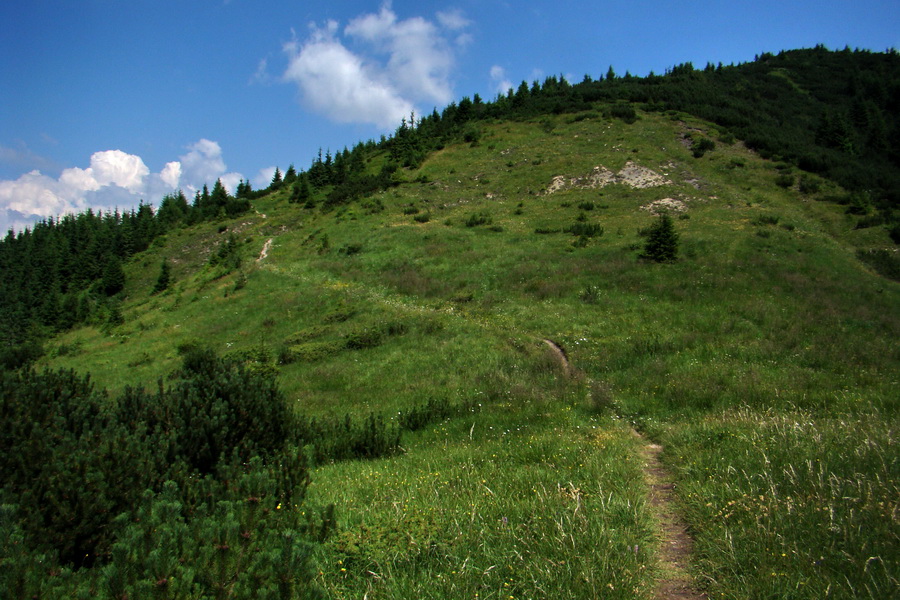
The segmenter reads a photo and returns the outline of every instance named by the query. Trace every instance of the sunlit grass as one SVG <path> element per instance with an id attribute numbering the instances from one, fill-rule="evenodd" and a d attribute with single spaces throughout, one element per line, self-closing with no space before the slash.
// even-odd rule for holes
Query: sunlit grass
<path id="1" fill-rule="evenodd" d="M 610 419 L 584 419 L 578 409 L 555 398 L 514 407 L 504 403 L 485 407 L 477 415 L 442 424 L 405 442 L 410 445 L 407 455 L 384 461 L 337 464 L 317 471 L 310 501 L 360 507 L 339 519 L 338 532 L 320 551 L 320 581 L 333 598 L 345 597 L 490 598 L 523 598 L 646 597 L 653 586 L 648 560 L 653 554 L 652 532 L 634 439 L 626 426 Z"/>
<path id="2" fill-rule="evenodd" d="M 480 143 L 449 145 L 403 176 L 407 183 L 375 195 L 384 208 L 375 212 L 358 204 L 326 211 L 289 206 L 282 195 L 260 200 L 254 213 L 232 223 L 171 232 L 145 256 L 129 264 L 123 326 L 81 328 L 51 341 L 43 365 L 90 371 L 99 386 L 153 385 L 178 365 L 178 345 L 202 342 L 222 354 L 250 352 L 269 357 L 266 365 L 298 413 L 311 415 L 378 414 L 390 418 L 431 398 L 480 404 L 482 409 L 405 435 L 398 457 L 321 466 L 315 474 L 310 502 L 337 505 L 338 530 L 320 550 L 320 580 L 330 597 L 406 598 L 651 597 L 656 566 L 652 523 L 630 423 L 663 443 L 699 553 L 691 571 L 715 598 L 889 597 L 897 592 L 897 400 L 900 396 L 900 285 L 875 276 L 854 254 L 877 243 L 874 230 L 855 231 L 841 208 L 777 187 L 774 167 L 739 145 L 722 145 L 698 160 L 679 142 L 683 118 L 644 114 L 633 126 L 600 117 L 484 125 Z M 676 219 L 681 259 L 672 265 L 649 264 L 637 260 L 652 218 L 641 206 L 665 196 L 685 201 L 687 218 Z M 666 175 L 672 184 L 638 191 L 623 185 L 543 194 L 554 176 L 583 177 L 599 164 L 616 171 L 630 160 Z M 237 233 L 243 262 L 241 270 L 218 278 L 204 266 L 210 249 L 228 232 Z M 582 216 L 605 231 L 580 246 L 563 230 Z M 149 295 L 163 257 L 172 258 L 174 283 L 163 295 Z M 569 381 L 541 339 L 561 344 L 577 372 Z M 584 400 L 591 384 L 604 394 L 600 405 Z M 491 224 L 465 226 L 472 214 L 488 215 Z M 255 260 L 268 239 L 273 241 L 266 261 Z M 415 221 L 410 206 L 430 219 Z"/>
<path id="3" fill-rule="evenodd" d="M 711 597 L 752 598 L 770 595 L 786 598 L 855 597 L 862 598 L 889 598 L 898 592 L 897 527 L 900 472 L 896 434 L 897 421 L 862 407 L 865 412 L 823 415 L 805 411 L 765 412 L 742 407 L 711 415 L 695 426 L 672 427 L 664 438 L 670 445 L 669 463 L 675 465 L 682 483 L 679 490 L 690 522 L 697 524 L 698 570 L 708 582 Z"/>

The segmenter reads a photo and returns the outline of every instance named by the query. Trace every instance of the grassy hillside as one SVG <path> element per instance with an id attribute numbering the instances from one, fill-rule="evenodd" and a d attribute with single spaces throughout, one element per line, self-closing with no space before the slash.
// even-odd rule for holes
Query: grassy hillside
<path id="1" fill-rule="evenodd" d="M 858 259 L 858 251 L 882 251 L 891 244 L 882 228 L 857 229 L 842 207 L 820 200 L 841 192 L 825 179 L 800 189 L 796 168 L 763 160 L 707 123 L 676 113 L 642 113 L 634 124 L 601 116 L 600 110 L 514 122 L 481 122 L 474 142 L 447 145 L 414 168 L 398 171 L 401 184 L 353 203 L 325 210 L 288 203 L 288 189 L 256 200 L 253 211 L 237 219 L 172 230 L 125 265 L 124 324 L 103 328 L 83 327 L 54 338 L 40 366 L 91 372 L 96 385 L 113 390 L 154 383 L 180 365 L 179 349 L 200 343 L 276 377 L 295 410 L 304 415 L 382 414 L 388 419 L 429 399 L 467 408 L 402 437 L 402 453 L 387 458 L 320 465 L 313 473 L 307 506 L 337 506 L 337 530 L 316 550 L 317 580 L 329 597 L 408 598 L 652 598 L 659 575 L 659 534 L 642 469 L 638 430 L 664 446 L 663 460 L 676 478 L 678 504 L 696 541 L 689 569 L 708 597 L 749 598 L 889 597 L 898 592 L 897 527 L 900 469 L 896 437 L 900 325 L 900 286 Z M 679 259 L 671 264 L 639 259 L 659 208 L 667 207 L 679 236 Z M 208 261 L 232 235 L 242 264 L 230 273 Z M 151 294 L 163 258 L 172 265 L 173 284 L 161 294 Z M 572 366 L 566 369 L 545 339 L 562 346 Z M 697 159 L 690 148 L 705 138 L 714 148 Z M 367 168 L 377 173 L 382 157 L 374 156 Z"/>

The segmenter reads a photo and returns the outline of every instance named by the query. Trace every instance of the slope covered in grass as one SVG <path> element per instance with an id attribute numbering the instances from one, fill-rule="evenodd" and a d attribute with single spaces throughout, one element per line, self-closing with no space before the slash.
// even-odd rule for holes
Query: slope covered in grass
<path id="1" fill-rule="evenodd" d="M 317 581 L 330 597 L 409 598 L 652 597 L 658 572 L 655 528 L 632 425 L 666 446 L 662 458 L 676 476 L 678 501 L 697 543 L 691 573 L 710 597 L 887 597 L 897 592 L 897 413 L 900 322 L 900 285 L 875 273 L 856 253 L 890 247 L 884 229 L 858 229 L 842 207 L 821 200 L 841 190 L 822 179 L 815 193 L 801 193 L 792 167 L 763 160 L 710 125 L 683 114 L 640 113 L 634 123 L 604 117 L 599 109 L 522 121 L 482 122 L 474 142 L 450 144 L 397 175 L 397 185 L 351 203 L 325 208 L 288 203 L 288 189 L 255 200 L 254 211 L 238 219 L 173 230 L 127 264 L 123 324 L 109 328 L 83 327 L 55 338 L 41 366 L 91 371 L 97 385 L 114 390 L 156 382 L 179 365 L 179 349 L 201 344 L 274 376 L 297 414 L 340 417 L 374 412 L 396 422 L 402 412 L 426 402 L 456 407 L 403 433 L 402 452 L 389 458 L 321 464 L 313 473 L 307 505 L 336 505 L 336 530 L 316 549 Z M 677 261 L 663 264 L 639 259 L 658 208 L 667 206 L 679 238 Z M 231 235 L 242 263 L 229 273 L 208 263 Z M 172 265 L 172 282 L 166 292 L 151 293 L 164 257 Z M 564 349 L 575 372 L 567 373 L 543 339 L 553 340 Z M 699 138 L 714 141 L 714 148 L 697 158 L 691 148 Z"/>

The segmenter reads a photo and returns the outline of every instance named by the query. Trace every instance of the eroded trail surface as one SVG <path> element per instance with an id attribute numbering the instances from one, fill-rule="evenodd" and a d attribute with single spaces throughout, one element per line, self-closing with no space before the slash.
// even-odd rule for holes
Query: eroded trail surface
<path id="1" fill-rule="evenodd" d="M 258 258 L 257 259 L 257 263 L 263 260 L 267 257 L 268 253 L 272 246 L 273 241 L 272 237 L 265 242 L 265 243 L 262 249 Z"/>
<path id="2" fill-rule="evenodd" d="M 633 430 L 634 435 L 640 440 L 644 477 L 649 487 L 650 504 L 658 522 L 657 534 L 659 545 L 659 561 L 660 575 L 655 595 L 656 600 L 705 600 L 708 596 L 698 591 L 689 572 L 689 567 L 693 551 L 693 541 L 684 522 L 675 507 L 674 483 L 671 475 L 660 460 L 662 446 L 652 442 L 636 430 Z M 564 375 L 568 377 L 572 375 L 573 369 L 563 348 L 551 339 L 543 339 L 559 362 Z"/>
<path id="3" fill-rule="evenodd" d="M 698 592 L 688 569 L 693 551 L 693 540 L 689 534 L 686 526 L 675 508 L 674 486 L 669 473 L 662 464 L 659 458 L 663 446 L 650 442 L 635 430 L 635 435 L 641 439 L 645 478 L 650 488 L 650 502 L 658 520 L 659 554 L 661 577 L 657 585 L 656 596 L 657 600 L 685 600 L 706 599 L 706 595 Z"/>

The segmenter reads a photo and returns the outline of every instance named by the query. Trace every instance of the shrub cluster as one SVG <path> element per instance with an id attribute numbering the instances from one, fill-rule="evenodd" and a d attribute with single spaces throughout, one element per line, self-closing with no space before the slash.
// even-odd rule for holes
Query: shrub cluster
<path id="1" fill-rule="evenodd" d="M 299 512 L 309 480 L 307 460 L 299 448 L 296 423 L 273 380 L 199 348 L 185 348 L 183 365 L 167 387 L 161 382 L 156 392 L 128 388 L 118 399 L 94 390 L 89 380 L 70 371 L 1 373 L 0 383 L 0 466 L 3 540 L 0 544 L 0 586 L 18 597 L 47 594 L 74 597 L 105 589 L 115 597 L 145 597 L 158 592 L 178 595 L 186 590 L 212 595 L 239 596 L 258 587 L 261 597 L 284 598 L 303 596 L 311 589 L 309 521 Z"/>

